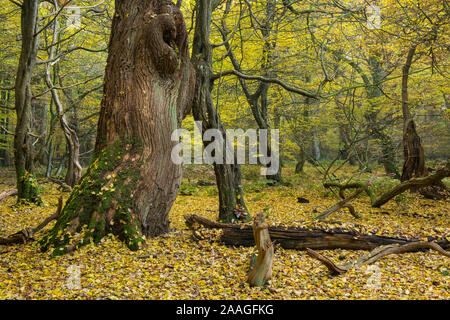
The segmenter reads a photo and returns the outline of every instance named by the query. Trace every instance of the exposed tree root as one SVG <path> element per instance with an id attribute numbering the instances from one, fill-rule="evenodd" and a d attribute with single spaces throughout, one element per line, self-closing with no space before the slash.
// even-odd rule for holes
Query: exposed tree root
<path id="1" fill-rule="evenodd" d="M 14 196 L 18 194 L 18 190 L 16 189 L 11 189 L 6 191 L 5 191 L 1 193 L 0 194 L 0 201 L 1 201 L 10 196 Z"/>
<path id="2" fill-rule="evenodd" d="M 10 245 L 15 244 L 26 243 L 31 242 L 35 240 L 34 235 L 40 231 L 52 221 L 58 218 L 60 214 L 62 207 L 63 201 L 61 196 L 58 202 L 58 206 L 56 212 L 45 219 L 44 221 L 34 228 L 30 228 L 28 227 L 20 231 L 10 235 L 6 237 L 0 237 L 0 245 Z"/>
<path id="3" fill-rule="evenodd" d="M 401 236 L 395 237 L 382 236 L 360 233 L 354 230 L 348 230 L 344 228 L 337 228 L 327 229 L 299 227 L 292 227 L 270 226 L 268 229 L 271 240 L 286 249 L 291 249 L 304 250 L 308 248 L 319 250 L 339 249 L 358 250 L 371 250 L 377 247 L 384 245 L 396 244 L 401 245 L 417 242 L 421 240 Z M 193 232 L 199 232 L 199 226 L 216 229 L 223 229 L 221 240 L 225 245 L 242 246 L 254 246 L 255 244 L 252 227 L 248 225 L 228 224 L 218 223 L 197 215 L 184 216 L 188 225 Z M 427 241 L 436 241 L 442 248 L 446 249 L 450 248 L 450 242 L 445 239 L 439 239 L 430 237 Z"/>
<path id="4" fill-rule="evenodd" d="M 326 257 L 309 248 L 306 248 L 308 255 L 322 262 L 333 275 L 338 275 L 343 274 L 352 269 L 361 267 L 363 265 L 367 265 L 372 264 L 384 257 L 393 254 L 398 254 L 426 249 L 432 249 L 447 257 L 450 257 L 450 252 L 445 250 L 435 242 L 416 241 L 418 242 L 413 242 L 402 245 L 395 244 L 376 248 L 368 254 L 361 257 L 355 261 L 347 263 L 343 265 L 338 265 Z"/>

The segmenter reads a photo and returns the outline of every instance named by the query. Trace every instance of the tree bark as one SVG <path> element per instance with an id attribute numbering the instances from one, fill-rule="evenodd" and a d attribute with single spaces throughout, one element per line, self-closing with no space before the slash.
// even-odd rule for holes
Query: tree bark
<path id="1" fill-rule="evenodd" d="M 270 83 L 261 81 L 253 94 L 251 93 L 247 82 L 241 77 L 239 77 L 240 84 L 259 129 L 266 130 L 270 130 L 270 125 L 268 119 L 268 90 L 270 86 Z M 261 67 L 264 73 L 264 77 L 271 76 L 269 71 L 271 63 L 273 49 L 276 44 L 273 39 L 269 40 L 275 16 L 275 6 L 273 1 L 268 1 L 265 8 L 266 18 L 264 25 L 259 27 L 262 36 L 265 38 L 262 53 L 262 63 Z M 227 1 L 227 5 L 221 22 L 223 27 L 220 31 L 225 48 L 235 71 L 242 73 L 242 69 L 231 48 L 229 34 L 230 32 L 226 24 L 226 17 L 231 10 L 231 1 Z M 266 179 L 275 181 L 275 184 L 280 183 L 282 179 L 281 172 L 281 163 L 279 169 L 275 174 L 264 175 Z M 270 158 L 273 152 L 269 143 L 267 146 L 267 154 Z"/>
<path id="2" fill-rule="evenodd" d="M 272 266 L 274 251 L 273 245 L 270 238 L 268 230 L 268 225 L 264 221 L 264 215 L 260 212 L 254 219 L 253 230 L 253 234 L 254 238 L 258 251 L 258 255 L 255 262 L 252 267 L 250 272 L 248 276 L 247 282 L 252 286 L 263 286 L 266 282 L 272 278 Z"/>
<path id="3" fill-rule="evenodd" d="M 303 148 L 301 148 L 297 157 L 297 162 L 295 168 L 295 173 L 298 174 L 303 172 L 304 170 L 304 165 L 306 161 L 306 158 L 305 153 Z"/>
<path id="4" fill-rule="evenodd" d="M 416 130 L 415 123 L 413 119 L 408 119 L 403 135 L 404 157 L 405 158 L 401 178 L 402 182 L 406 181 L 414 177 L 423 177 L 426 173 L 425 169 L 424 150 L 421 143 L 421 140 Z"/>
<path id="5" fill-rule="evenodd" d="M 113 19 L 105 75 L 104 95 L 102 101 L 93 161 L 71 194 L 54 227 L 39 242 L 44 251 L 54 246 L 53 255 L 64 254 L 90 242 L 98 243 L 106 233 L 116 234 L 132 250 L 137 250 L 144 245 L 146 237 L 159 235 L 169 231 L 168 214 L 181 184 L 181 166 L 171 161 L 171 152 L 175 142 L 170 141 L 172 132 L 180 126 L 182 120 L 190 110 L 195 77 L 188 53 L 188 37 L 182 13 L 172 2 L 164 0 L 118 0 L 115 4 L 115 14 Z"/>
<path id="6" fill-rule="evenodd" d="M 31 128 L 31 101 L 32 97 L 31 86 L 31 79 L 37 56 L 38 37 L 37 32 L 39 25 L 39 18 L 38 14 L 39 0 L 24 0 L 21 9 L 21 26 L 22 44 L 15 84 L 15 106 L 17 118 L 14 141 L 14 152 L 18 194 L 18 202 L 23 201 L 30 202 L 41 203 L 41 200 L 36 180 L 33 174 L 33 148 L 31 139 L 29 135 Z"/>
<path id="7" fill-rule="evenodd" d="M 8 137 L 9 136 L 8 129 L 10 121 L 10 110 L 7 108 L 1 108 L 0 111 L 0 154 L 0 167 L 7 167 L 11 166 L 13 162 L 11 161 L 10 152 L 10 145 Z M 3 106 L 9 107 L 9 103 L 10 101 L 11 95 L 9 90 L 0 90 L 0 100 Z"/>

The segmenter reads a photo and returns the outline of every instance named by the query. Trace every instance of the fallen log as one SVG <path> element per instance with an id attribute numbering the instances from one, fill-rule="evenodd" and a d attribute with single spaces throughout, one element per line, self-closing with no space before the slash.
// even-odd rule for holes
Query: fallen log
<path id="1" fill-rule="evenodd" d="M 405 181 L 401 183 L 389 191 L 380 196 L 376 201 L 372 203 L 372 207 L 378 208 L 380 207 L 396 196 L 412 188 L 422 188 L 437 184 L 443 179 L 450 176 L 450 162 L 447 162 L 446 166 L 438 170 L 434 174 L 421 178 L 416 178 Z"/>
<path id="2" fill-rule="evenodd" d="M 335 264 L 333 261 L 309 248 L 306 248 L 308 255 L 318 260 L 325 265 L 332 275 L 340 275 L 345 273 L 352 269 L 356 269 L 364 265 L 369 265 L 374 263 L 382 258 L 392 254 L 397 254 L 411 252 L 423 249 L 432 249 L 445 256 L 450 258 L 450 253 L 436 243 L 432 242 L 419 241 L 400 245 L 390 245 L 376 248 L 368 254 L 361 257 L 355 261 L 340 265 Z"/>
<path id="3" fill-rule="evenodd" d="M 4 191 L 1 193 L 0 194 L 0 201 L 1 201 L 6 198 L 10 196 L 14 196 L 18 194 L 18 190 L 16 189 L 9 189 L 11 190 Z"/>
<path id="4" fill-rule="evenodd" d="M 271 240 L 286 249 L 306 250 L 308 248 L 318 250 L 343 249 L 352 250 L 371 250 L 383 245 L 397 244 L 401 245 L 416 242 L 421 240 L 402 236 L 394 237 L 365 234 L 356 231 L 337 227 L 329 229 L 298 227 L 269 226 L 268 229 Z M 235 246 L 255 246 L 252 227 L 248 225 L 228 224 L 218 223 L 197 215 L 184 216 L 191 224 L 194 223 L 209 228 L 223 229 L 220 241 L 226 245 Z M 446 239 L 438 239 L 430 236 L 427 241 L 434 241 L 444 249 L 450 248 L 450 242 Z"/>
<path id="5" fill-rule="evenodd" d="M 344 191 L 350 189 L 355 189 L 362 188 L 364 187 L 364 183 L 360 182 L 348 183 L 342 184 L 334 182 L 328 182 L 323 184 L 324 187 L 328 189 L 337 188 L 338 188 L 338 192 L 341 199 L 345 199 L 345 196 Z M 365 191 L 370 198 L 373 199 L 374 195 L 372 190 L 368 187 L 363 190 L 364 191 Z"/>
<path id="6" fill-rule="evenodd" d="M 61 196 L 58 201 L 58 206 L 56 212 L 45 219 L 44 221 L 34 228 L 30 228 L 28 227 L 6 237 L 0 237 L 0 245 L 10 245 L 15 244 L 26 243 L 34 241 L 34 235 L 41 230 L 52 221 L 58 218 L 60 213 L 62 209 L 63 202 Z"/>

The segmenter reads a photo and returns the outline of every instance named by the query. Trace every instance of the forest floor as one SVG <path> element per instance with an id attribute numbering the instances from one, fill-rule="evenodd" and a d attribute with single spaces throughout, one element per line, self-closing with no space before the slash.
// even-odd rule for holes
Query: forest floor
<path id="1" fill-rule="evenodd" d="M 212 171 L 200 167 L 187 169 L 182 189 L 170 213 L 172 232 L 163 236 L 148 240 L 145 249 L 133 253 L 112 236 L 105 237 L 99 245 L 88 245 L 75 252 L 61 257 L 51 258 L 48 252 L 42 254 L 35 243 L 0 247 L 0 299 L 450 299 L 449 280 L 450 260 L 433 251 L 391 255 L 382 259 L 371 266 L 364 266 L 339 276 L 332 276 L 318 261 L 311 258 L 303 251 L 289 250 L 276 246 L 273 264 L 273 278 L 267 286 L 251 288 L 245 281 L 251 255 L 256 252 L 256 248 L 226 247 L 219 242 L 219 230 L 208 232 L 209 237 L 201 241 L 194 240 L 184 222 L 183 215 L 196 214 L 215 220 L 217 216 L 218 198 L 215 186 L 198 187 L 192 183 L 202 179 L 214 180 Z M 316 215 L 338 201 L 338 197 L 321 186 L 321 177 L 313 168 L 308 166 L 305 173 L 294 176 L 292 168 L 283 169 L 286 185 L 267 187 L 256 170 L 244 171 L 246 199 L 251 214 L 266 212 L 268 225 L 304 225 Z M 450 235 L 450 201 L 432 201 L 406 192 L 379 209 L 371 208 L 369 198 L 365 194 L 351 202 L 363 217 L 357 220 L 345 210 L 333 213 L 329 220 L 360 224 L 372 234 L 395 235 L 407 235 L 422 238 L 432 235 Z M 5 236 L 27 227 L 34 227 L 55 211 L 60 194 L 67 200 L 68 194 L 58 190 L 56 184 L 41 184 L 44 206 L 31 206 L 14 207 L 15 197 L 10 197 L 0 202 L 0 236 Z M 320 252 L 337 263 L 351 261 L 368 252 L 344 250 L 328 250 Z M 0 192 L 14 187 L 12 172 L 0 171 Z M 373 185 L 377 194 L 396 184 L 393 179 L 381 178 Z M 80 287 L 69 287 L 78 267 L 81 272 Z M 311 203 L 298 203 L 297 197 L 307 198 Z M 346 168 L 349 177 L 354 168 Z"/>

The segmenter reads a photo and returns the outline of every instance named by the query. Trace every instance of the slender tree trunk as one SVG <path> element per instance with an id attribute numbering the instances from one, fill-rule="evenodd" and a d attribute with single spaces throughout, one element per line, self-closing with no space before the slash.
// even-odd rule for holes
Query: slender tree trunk
<path id="1" fill-rule="evenodd" d="M 50 139 L 47 158 L 46 176 L 47 178 L 51 176 L 53 167 L 52 161 L 53 163 L 53 137 L 50 138 Z"/>
<path id="2" fill-rule="evenodd" d="M 72 187 L 77 184 L 80 178 L 81 178 L 82 168 L 79 162 L 79 149 L 80 147 L 78 137 L 75 130 L 71 128 L 66 118 L 63 106 L 58 93 L 54 86 L 51 75 L 52 64 L 54 73 L 57 71 L 53 64 L 47 63 L 46 70 L 45 79 L 47 86 L 50 90 L 56 109 L 60 123 L 61 128 L 64 134 L 66 142 L 66 146 L 68 151 L 68 163 L 65 181 L 66 184 Z M 57 52 L 57 43 L 60 37 L 60 32 L 59 28 L 58 17 L 55 17 L 53 31 L 52 47 L 50 48 L 49 60 L 53 60 Z M 56 12 L 59 8 L 55 5 Z"/>
<path id="3" fill-rule="evenodd" d="M 372 84 L 370 87 L 366 87 L 367 96 L 371 104 L 368 115 L 369 122 L 369 126 L 374 137 L 378 140 L 381 145 L 381 161 L 387 174 L 394 174 L 397 179 L 401 176 L 397 168 L 397 164 L 395 154 L 395 148 L 391 138 L 386 132 L 386 128 L 383 127 L 383 125 L 378 118 L 380 107 L 372 102 L 372 100 L 383 96 L 382 87 L 382 82 L 384 75 L 382 64 L 374 54 L 369 57 L 369 66 L 371 70 Z"/>
<path id="4" fill-rule="evenodd" d="M 356 165 L 357 162 L 353 151 L 354 147 L 352 144 L 348 131 L 349 131 L 349 125 L 347 124 L 341 123 L 340 127 L 339 128 L 339 135 L 341 148 L 339 151 L 341 155 L 341 159 L 343 160 L 347 160 L 348 159 L 349 164 L 353 166 Z"/>
<path id="5" fill-rule="evenodd" d="M 416 130 L 416 126 L 410 111 L 408 101 L 408 84 L 409 74 L 413 58 L 416 51 L 416 46 L 414 46 L 409 49 L 405 63 L 402 70 L 402 102 L 403 124 L 403 136 L 404 158 L 404 163 L 401 178 L 402 182 L 410 179 L 413 177 L 421 177 L 426 175 L 425 170 L 424 150 L 421 143 L 421 140 Z"/>
<path id="6" fill-rule="evenodd" d="M 270 84 L 261 82 L 255 92 L 252 94 L 245 80 L 240 77 L 239 81 L 251 110 L 259 129 L 267 130 L 270 129 L 267 110 L 268 104 L 268 99 L 267 95 Z M 266 3 L 266 19 L 264 26 L 260 26 L 261 34 L 266 38 L 264 44 L 262 55 L 263 55 L 263 61 L 261 67 L 265 72 L 265 76 L 269 75 L 268 71 L 270 67 L 271 55 L 275 44 L 273 40 L 269 40 L 275 14 L 274 15 L 275 6 L 273 0 Z M 233 66 L 236 71 L 242 72 L 240 64 L 234 55 L 228 37 L 230 33 L 226 24 L 226 16 L 231 10 L 230 6 L 232 2 L 230 0 L 226 2 L 226 7 L 224 15 L 222 19 L 222 29 L 220 30 L 225 48 Z M 280 170 L 278 170 L 276 174 L 264 176 L 268 179 L 273 180 L 277 183 L 281 182 L 281 162 L 280 164 Z M 272 151 L 269 144 L 267 147 L 267 154 L 270 158 L 272 155 Z"/>
<path id="7" fill-rule="evenodd" d="M 297 163 L 295 169 L 295 173 L 297 174 L 303 172 L 304 168 L 304 165 L 306 161 L 305 153 L 303 148 L 302 147 L 297 158 Z"/>
<path id="8" fill-rule="evenodd" d="M 227 138 L 223 125 L 213 103 L 211 95 L 212 85 L 211 77 L 212 73 L 212 50 L 209 39 L 210 35 L 211 16 L 213 9 L 214 1 L 208 0 L 201 0 L 197 1 L 194 40 L 192 54 L 192 59 L 196 72 L 196 76 L 195 95 L 193 105 L 193 110 L 194 120 L 202 122 L 203 132 L 209 129 L 220 129 L 225 143 Z M 241 182 L 241 169 L 239 164 L 213 164 L 215 173 L 219 197 L 219 221 L 230 222 L 237 219 L 237 213 L 248 212 L 244 200 Z M 248 219 L 250 215 L 244 215 Z M 204 142 L 206 146 L 209 142 Z"/>
<path id="9" fill-rule="evenodd" d="M 397 163 L 395 157 L 395 149 L 394 144 L 391 137 L 383 132 L 378 132 L 374 135 L 380 140 L 382 151 L 382 157 L 381 161 L 385 169 L 386 174 L 393 174 L 396 179 L 400 178 L 400 174 L 397 168 Z"/>
<path id="10" fill-rule="evenodd" d="M 39 18 L 38 14 L 39 0 L 24 0 L 22 5 L 21 14 L 21 24 L 22 46 L 16 78 L 15 89 L 15 105 L 17 117 L 17 123 L 15 133 L 14 146 L 15 166 L 17 179 L 18 201 L 24 201 L 40 203 L 41 199 L 39 194 L 37 182 L 33 174 L 33 147 L 29 134 L 31 130 L 31 101 L 32 97 L 31 86 L 31 79 L 37 56 L 38 37 L 37 33 L 39 25 Z"/>
<path id="11" fill-rule="evenodd" d="M 8 133 L 3 131 L 3 128 L 0 132 L 0 166 L 4 167 L 8 167 L 12 165 L 12 163 L 9 151 L 9 146 Z M 3 109 L 2 107 L 1 111 L 0 126 L 2 126 L 5 130 L 9 130 L 9 111 L 8 106 L 9 108 L 10 95 L 9 91 L 2 90 L 0 98 L 2 102 L 2 106 L 6 107 Z"/>
<path id="12" fill-rule="evenodd" d="M 313 157 L 316 161 L 321 159 L 321 154 L 319 141 L 317 131 L 316 129 L 313 129 L 313 144 L 312 153 Z"/>
<path id="13" fill-rule="evenodd" d="M 395 149 L 391 139 L 386 133 L 379 120 L 377 119 L 380 108 L 370 100 L 383 96 L 381 88 L 384 75 L 382 65 L 379 61 L 376 53 L 369 56 L 368 62 L 371 73 L 371 81 L 369 77 L 358 64 L 351 60 L 348 60 L 350 66 L 359 73 L 365 85 L 365 88 L 370 107 L 365 116 L 368 126 L 368 135 L 373 136 L 380 141 L 382 154 L 381 161 L 385 167 L 386 173 L 390 174 L 392 173 L 397 177 L 399 177 L 395 155 Z M 368 157 L 362 152 L 358 152 L 357 156 L 362 171 L 368 169 Z M 366 140 L 359 145 L 363 145 L 363 149 L 367 150 L 368 140 Z"/>
<path id="14" fill-rule="evenodd" d="M 190 110 L 195 78 L 188 51 L 188 37 L 182 13 L 172 2 L 164 0 L 116 0 L 105 77 L 104 95 L 102 101 L 93 161 L 68 199 L 54 227 L 40 242 L 43 251 L 54 245 L 53 255 L 63 254 L 92 241 L 99 242 L 106 233 L 116 234 L 132 251 L 142 247 L 146 237 L 159 235 L 169 231 L 168 214 L 181 184 L 181 166 L 171 161 L 171 153 L 175 142 L 170 141 L 172 132 L 180 126 L 182 120 Z"/>

